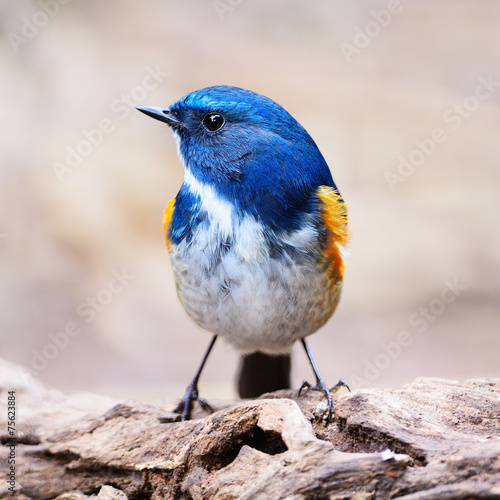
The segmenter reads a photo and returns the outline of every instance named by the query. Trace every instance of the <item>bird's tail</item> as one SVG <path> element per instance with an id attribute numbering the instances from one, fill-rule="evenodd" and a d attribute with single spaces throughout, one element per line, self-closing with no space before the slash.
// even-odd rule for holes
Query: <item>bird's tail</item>
<path id="1" fill-rule="evenodd" d="M 259 396 L 264 393 L 282 389 L 290 389 L 290 383 L 291 359 L 291 354 L 277 355 L 270 355 L 260 352 L 256 352 L 241 356 L 238 380 L 238 390 L 241 398 L 254 398 Z"/>

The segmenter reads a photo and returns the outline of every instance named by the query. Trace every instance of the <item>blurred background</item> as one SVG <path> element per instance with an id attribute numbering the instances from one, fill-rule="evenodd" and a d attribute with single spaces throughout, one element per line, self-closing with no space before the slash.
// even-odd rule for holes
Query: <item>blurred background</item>
<path id="1" fill-rule="evenodd" d="M 220 83 L 245 87 L 275 99 L 300 121 L 317 142 L 349 207 L 353 235 L 342 300 L 332 320 L 309 341 L 324 378 L 332 384 L 342 377 L 354 387 L 398 387 L 421 375 L 456 379 L 500 376 L 500 3 L 490 0 L 285 1 L 75 0 L 2 1 L 0 5 L 0 105 L 2 112 L 0 182 L 0 356 L 27 367 L 44 382 L 65 390 L 88 390 L 117 397 L 159 402 L 181 397 L 211 337 L 189 320 L 177 300 L 162 231 L 162 211 L 181 185 L 183 173 L 169 129 L 134 110 L 138 104 L 166 106 L 195 89 Z M 238 355 L 221 342 L 211 356 L 199 387 L 206 398 L 233 398 Z M 304 354 L 295 346 L 294 384 L 312 376 Z"/>

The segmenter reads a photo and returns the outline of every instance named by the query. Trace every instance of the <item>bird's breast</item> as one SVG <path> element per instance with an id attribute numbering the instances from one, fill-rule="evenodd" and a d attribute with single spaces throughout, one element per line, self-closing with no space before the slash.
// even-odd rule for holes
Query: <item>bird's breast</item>
<path id="1" fill-rule="evenodd" d="M 171 257 L 178 295 L 189 316 L 202 327 L 225 338 L 238 349 L 249 352 L 257 350 L 276 353 L 287 351 L 296 340 L 312 333 L 325 323 L 333 312 L 339 299 L 342 280 L 333 269 L 321 216 L 310 214 L 304 216 L 299 228 L 291 232 L 276 233 L 254 217 L 240 212 L 228 202 L 205 197 L 191 207 L 190 214 L 178 213 L 176 201 L 171 202 L 165 212 L 165 232 Z M 189 218 L 197 220 L 181 239 L 175 233 L 175 229 L 182 230 L 189 224 Z"/>

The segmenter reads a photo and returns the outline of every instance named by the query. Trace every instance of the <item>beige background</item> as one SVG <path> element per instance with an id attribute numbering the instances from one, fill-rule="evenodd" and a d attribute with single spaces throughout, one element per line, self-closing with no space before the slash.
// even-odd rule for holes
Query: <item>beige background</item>
<path id="1" fill-rule="evenodd" d="M 2 111 L 0 183 L 0 356 L 32 368 L 34 354 L 45 352 L 53 356 L 38 373 L 41 380 L 67 390 L 86 389 L 116 396 L 163 402 L 181 395 L 210 337 L 190 322 L 177 302 L 161 228 L 162 210 L 181 185 L 182 171 L 168 128 L 129 108 L 136 104 L 166 106 L 194 89 L 215 84 L 231 84 L 251 89 L 277 100 L 309 130 L 325 157 L 349 206 L 353 236 L 343 298 L 333 320 L 309 340 L 324 377 L 333 384 L 341 376 L 354 385 L 398 386 L 418 376 L 464 377 L 499 376 L 500 282 L 500 86 L 478 90 L 482 78 L 500 82 L 500 3 L 490 0 L 348 1 L 117 1 L 1 1 L 0 8 L 1 43 L 0 107 Z M 200 387 L 205 397 L 232 397 L 237 355 L 221 342 L 210 359 Z M 430 137 L 434 129 L 441 129 L 441 143 L 391 191 L 385 173 L 397 171 L 400 156 L 419 158 L 415 141 Z M 69 147 L 88 152 L 79 165 L 57 178 L 53 163 L 64 163 Z M 76 312 L 81 303 L 96 296 L 109 303 L 88 323 Z M 105 292 L 114 270 L 134 277 L 119 293 Z M 103 122 L 107 130 L 98 144 L 85 151 L 85 134 Z M 312 375 L 297 345 L 294 383 Z M 431 305 L 437 314 L 416 324 L 419 308 Z M 445 292 L 447 279 L 465 286 L 456 296 Z M 48 347 L 56 337 L 67 341 L 63 348 Z M 82 331 L 74 337 L 59 333 L 73 327 Z M 458 119 L 458 105 L 474 109 Z M 348 43 L 355 48 L 347 61 Z M 392 359 L 383 349 L 392 346 Z M 471 98 L 479 90 L 482 101 Z M 398 338 L 406 345 L 395 349 Z"/>

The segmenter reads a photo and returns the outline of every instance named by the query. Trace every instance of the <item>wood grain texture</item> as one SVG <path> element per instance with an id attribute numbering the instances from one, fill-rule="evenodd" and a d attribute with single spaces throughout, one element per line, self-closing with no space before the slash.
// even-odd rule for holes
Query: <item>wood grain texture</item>
<path id="1" fill-rule="evenodd" d="M 399 390 L 380 389 L 360 390 L 350 394 L 335 395 L 335 422 L 325 426 L 325 406 L 321 395 L 312 391 L 297 399 L 297 391 L 278 391 L 260 399 L 241 402 L 213 402 L 217 412 L 208 416 L 199 409 L 192 421 L 178 423 L 168 409 L 133 401 L 121 402 L 89 394 L 65 395 L 34 380 L 17 366 L 0 361 L 1 406 L 6 404 L 6 390 L 16 390 L 19 417 L 16 471 L 20 489 L 13 495 L 6 490 L 5 480 L 0 485 L 0 498 L 77 500 L 84 499 L 241 499 L 390 498 L 419 499 L 500 498 L 500 379 L 479 379 L 460 382 L 440 379 L 419 379 Z M 1 407 L 0 441 L 7 444 L 5 412 Z M 0 468 L 6 470 L 7 446 L 0 446 Z"/>

